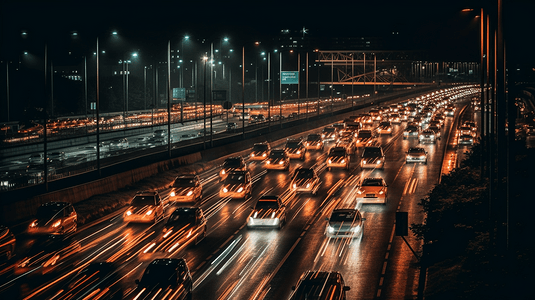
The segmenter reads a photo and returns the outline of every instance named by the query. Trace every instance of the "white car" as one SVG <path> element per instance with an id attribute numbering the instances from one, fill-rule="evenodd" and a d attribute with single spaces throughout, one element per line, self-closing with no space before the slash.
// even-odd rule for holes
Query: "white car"
<path id="1" fill-rule="evenodd" d="M 360 238 L 363 236 L 364 226 L 364 219 L 358 209 L 347 208 L 349 209 L 336 209 L 331 213 L 330 217 L 326 219 L 327 223 L 325 233 L 327 237 L 332 238 Z"/>
<path id="2" fill-rule="evenodd" d="M 286 221 L 286 207 L 278 196 L 274 195 L 265 195 L 260 197 L 248 218 L 247 226 L 248 228 L 257 227 L 276 227 L 280 229 Z"/>

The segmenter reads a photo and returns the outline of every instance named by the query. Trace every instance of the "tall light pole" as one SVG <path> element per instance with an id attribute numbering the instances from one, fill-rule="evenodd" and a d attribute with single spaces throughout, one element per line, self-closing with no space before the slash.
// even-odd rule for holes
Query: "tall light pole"
<path id="1" fill-rule="evenodd" d="M 203 111 L 204 115 L 203 120 L 204 125 L 203 128 L 203 148 L 206 149 L 206 89 L 206 65 L 208 58 L 206 55 L 203 58 L 204 68 L 203 77 L 203 108 L 204 106 Z"/>

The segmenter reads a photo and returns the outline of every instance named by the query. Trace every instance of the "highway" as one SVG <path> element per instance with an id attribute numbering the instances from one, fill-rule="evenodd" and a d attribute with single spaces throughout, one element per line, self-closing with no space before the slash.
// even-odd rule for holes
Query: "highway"
<path id="1" fill-rule="evenodd" d="M 92 262 L 108 261 L 118 265 L 119 280 L 113 283 L 120 288 L 125 298 L 134 298 L 135 280 L 140 278 L 148 263 L 157 257 L 185 257 L 193 279 L 193 299 L 287 299 L 302 273 L 308 270 L 340 271 L 349 289 L 346 299 L 411 299 L 416 297 L 419 277 L 417 259 L 399 237 L 394 236 L 395 211 L 409 212 L 409 223 L 422 223 L 424 219 L 418 203 L 433 187 L 448 168 L 443 166 L 443 159 L 452 160 L 455 166 L 469 146 L 457 145 L 457 128 L 460 121 L 477 120 L 470 104 L 471 93 L 455 101 L 455 116 L 446 117 L 441 130 L 441 139 L 434 144 L 418 144 L 418 138 L 402 138 L 406 122 L 395 124 L 391 135 L 378 135 L 373 143 L 381 146 L 386 156 L 385 169 L 362 169 L 360 165 L 361 147 L 351 157 L 350 170 L 334 169 L 328 171 L 325 165 L 328 150 L 335 142 L 326 142 L 324 151 L 308 150 L 304 160 L 292 160 L 289 171 L 265 170 L 263 162 L 249 160 L 250 150 L 232 154 L 245 157 L 253 183 L 252 197 L 245 199 L 220 198 L 219 193 L 222 185 L 219 181 L 219 160 L 207 171 L 200 174 L 203 198 L 199 203 L 173 203 L 166 201 L 164 218 L 152 225 L 124 223 L 123 218 L 124 208 L 94 222 L 79 228 L 77 232 L 63 241 L 55 241 L 53 247 L 44 247 L 41 240 L 22 234 L 17 241 L 17 252 L 12 262 L 0 267 L 0 296 L 4 299 L 48 299 L 61 292 L 66 280 Z M 202 208 L 207 219 L 207 235 L 197 246 L 192 243 L 181 245 L 170 252 L 150 251 L 162 232 L 165 221 L 177 206 L 192 205 Z M 266 194 L 282 195 L 287 208 L 287 221 L 281 229 L 249 229 L 246 224 L 251 208 L 259 197 Z M 358 207 L 365 219 L 362 239 L 325 237 L 327 219 L 333 208 Z M 358 203 L 355 198 L 357 184 L 366 177 L 383 177 L 388 186 L 388 200 L 387 205 Z M 316 195 L 293 192 L 290 186 L 291 175 L 297 167 L 315 167 L 322 183 Z M 419 146 L 428 151 L 428 164 L 406 163 L 406 150 Z M 420 249 L 420 243 L 409 233 L 407 240 L 417 253 Z M 286 139 L 271 142 L 272 149 L 282 149 Z M 321 127 L 293 136 L 304 138 L 309 134 L 321 132 Z M 168 199 L 170 189 L 159 190 L 163 198 Z M 364 113 L 370 109 L 355 112 Z"/>

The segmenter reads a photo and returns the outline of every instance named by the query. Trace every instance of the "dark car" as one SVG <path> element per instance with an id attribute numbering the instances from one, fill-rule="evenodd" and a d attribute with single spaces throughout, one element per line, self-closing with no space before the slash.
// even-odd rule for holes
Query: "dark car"
<path id="1" fill-rule="evenodd" d="M 118 271 L 119 266 L 108 262 L 96 262 L 88 265 L 70 279 L 63 287 L 63 288 L 56 292 L 53 299 L 61 300 L 88 299 L 111 300 L 118 300 L 123 298 L 123 291 L 121 285 L 118 283 L 121 277 Z"/>
<path id="2" fill-rule="evenodd" d="M 338 272 L 332 271 L 333 272 L 325 271 L 308 271 L 303 273 L 297 285 L 292 287 L 293 291 L 289 299 L 292 300 L 306 300 L 310 299 L 319 300 L 346 300 L 346 291 L 350 290 L 350 287 L 345 285 L 342 275 Z"/>
<path id="3" fill-rule="evenodd" d="M 0 262 L 4 260 L 6 260 L 6 261 L 11 259 L 15 251 L 16 238 L 15 237 L 8 227 L 1 225 L 0 226 Z"/>
<path id="4" fill-rule="evenodd" d="M 332 238 L 362 238 L 364 229 L 363 230 L 364 225 L 363 221 L 365 220 L 358 209 L 350 208 L 346 208 L 344 209 L 334 209 L 331 214 L 329 218 L 326 219 L 327 223 L 325 233 L 327 237 Z"/>
<path id="5" fill-rule="evenodd" d="M 42 234 L 63 235 L 73 233 L 77 230 L 77 214 L 72 204 L 65 202 L 50 202 L 41 205 L 37 210 L 36 218 L 31 222 L 28 228 L 28 234 Z"/>
<path id="6" fill-rule="evenodd" d="M 206 235 L 207 229 L 207 221 L 201 208 L 197 207 L 179 207 L 173 211 L 164 226 L 162 233 L 156 246 L 154 246 L 151 250 L 155 252 L 158 251 L 169 253 L 176 252 L 193 243 L 196 245 L 203 240 Z"/>
<path id="7" fill-rule="evenodd" d="M 291 185 L 291 189 L 296 192 L 306 192 L 311 193 L 315 195 L 321 183 L 319 178 L 314 168 L 307 168 L 301 167 L 296 169 L 292 178 Z"/>
<path id="8" fill-rule="evenodd" d="M 270 152 L 270 154 L 268 157 L 264 162 L 264 168 L 268 170 L 289 170 L 290 164 L 290 159 L 286 153 L 286 151 L 282 149 L 275 149 Z"/>
<path id="9" fill-rule="evenodd" d="M 252 181 L 250 173 L 247 171 L 234 171 L 229 173 L 227 177 L 223 182 L 222 186 L 219 192 L 220 197 L 242 198 L 245 200 L 251 195 L 252 189 Z"/>
<path id="10" fill-rule="evenodd" d="M 229 172 L 238 171 L 247 171 L 247 165 L 243 157 L 239 156 L 235 156 L 237 157 L 230 157 L 226 158 L 222 166 L 221 165 L 221 170 L 219 173 L 220 180 L 223 181 L 227 176 Z"/>
<path id="11" fill-rule="evenodd" d="M 379 146 L 371 146 L 369 147 L 365 147 L 362 155 L 361 164 L 361 168 L 363 168 L 384 169 L 385 161 L 385 156 L 381 147 Z"/>
<path id="12" fill-rule="evenodd" d="M 186 262 L 183 258 L 165 258 L 161 259 L 156 259 L 149 264 L 145 270 L 141 280 L 136 280 L 137 288 L 127 295 L 127 299 L 162 299 L 164 294 L 168 296 L 164 299 L 175 300 L 191 299 L 191 295 L 193 284 L 192 278 Z"/>
<path id="13" fill-rule="evenodd" d="M 124 216 L 124 221 L 127 222 L 152 223 L 156 223 L 159 218 L 163 217 L 164 213 L 164 207 L 163 202 L 160 197 L 158 191 L 141 191 L 136 194 L 130 204 L 129 208 L 125 211 Z"/>

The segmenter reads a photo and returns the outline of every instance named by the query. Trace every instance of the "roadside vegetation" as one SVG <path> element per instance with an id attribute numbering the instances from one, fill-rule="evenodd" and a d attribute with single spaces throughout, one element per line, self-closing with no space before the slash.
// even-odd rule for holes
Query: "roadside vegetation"
<path id="1" fill-rule="evenodd" d="M 475 145 L 460 167 L 442 178 L 441 183 L 436 185 L 429 195 L 419 202 L 426 216 L 424 224 L 412 224 L 411 229 L 416 236 L 424 241 L 423 267 L 427 267 L 427 282 L 424 295 L 426 299 L 535 299 L 535 290 L 532 285 L 534 281 L 535 260 L 533 255 L 535 251 L 535 199 L 531 190 L 535 182 L 535 149 L 527 149 L 522 145 L 515 145 L 516 155 L 513 172 L 509 175 L 513 197 L 507 201 L 501 198 L 492 203 L 489 202 L 489 178 L 480 178 L 480 145 Z M 506 210 L 509 210 L 508 236 L 505 231 L 507 227 L 499 225 L 507 221 Z M 495 195 L 506 195 L 505 191 L 501 192 L 494 190 Z"/>

